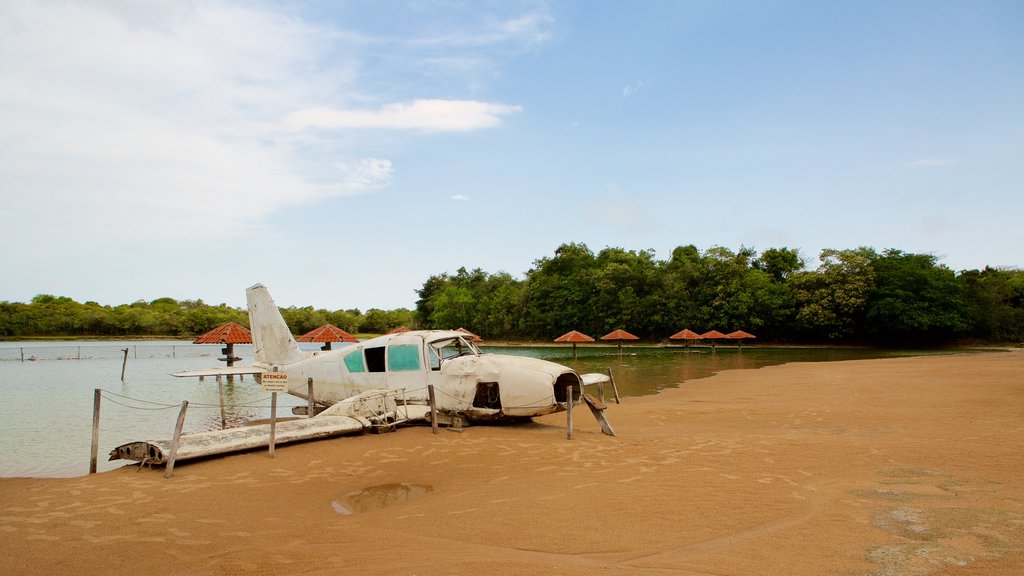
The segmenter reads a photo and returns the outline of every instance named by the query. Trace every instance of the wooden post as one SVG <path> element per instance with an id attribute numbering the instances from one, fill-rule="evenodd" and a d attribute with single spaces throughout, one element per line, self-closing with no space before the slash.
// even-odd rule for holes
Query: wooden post
<path id="1" fill-rule="evenodd" d="M 224 384 L 218 378 L 218 389 L 219 395 L 220 409 L 222 424 L 222 430 L 226 428 L 226 412 L 225 403 Z"/>
<path id="2" fill-rule="evenodd" d="M 621 404 L 620 396 L 613 376 L 610 367 L 606 369 L 609 376 L 615 398 L 616 404 Z"/>
<path id="3" fill-rule="evenodd" d="M 307 381 L 307 417 L 309 418 L 313 417 L 315 413 L 314 409 L 315 405 L 313 389 L 313 379 L 311 376 Z"/>
<path id="4" fill-rule="evenodd" d="M 21 358 L 21 362 L 24 362 L 24 349 L 22 346 L 20 349 Z"/>
<path id="5" fill-rule="evenodd" d="M 428 391 L 430 411 L 430 420 L 433 434 L 438 434 L 438 427 L 436 405 L 435 391 L 433 385 L 428 385 Z"/>
<path id="6" fill-rule="evenodd" d="M 182 404 L 175 427 L 174 435 L 172 440 L 170 456 L 166 466 L 165 479 L 172 476 L 183 426 L 188 405 L 188 401 L 186 399 Z"/>
<path id="7" fill-rule="evenodd" d="M 125 375 L 126 367 L 128 356 L 128 348 L 124 348 L 122 351 L 124 355 L 123 360 L 122 370 L 121 377 L 122 382 L 126 381 L 125 380 Z"/>
<path id="8" fill-rule="evenodd" d="M 276 420 L 277 398 L 277 392 L 272 393 L 271 417 L 270 426 L 269 455 L 272 459 L 274 457 L 274 453 L 276 438 Z"/>
<path id="9" fill-rule="evenodd" d="M 94 404 L 93 415 L 92 434 L 91 455 L 89 473 L 92 474 L 97 472 L 98 447 L 99 437 L 100 404 L 101 400 L 101 390 L 97 388 L 94 391 Z"/>
<path id="10" fill-rule="evenodd" d="M 572 390 L 572 385 L 566 385 L 567 411 L 567 439 L 572 440 L 573 438 L 573 413 Z"/>

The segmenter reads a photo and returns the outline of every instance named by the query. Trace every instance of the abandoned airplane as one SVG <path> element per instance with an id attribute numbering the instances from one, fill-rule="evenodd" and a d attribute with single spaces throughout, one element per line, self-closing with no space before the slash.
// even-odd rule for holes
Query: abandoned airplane
<path id="1" fill-rule="evenodd" d="M 604 405 L 584 392 L 584 385 L 609 381 L 605 374 L 579 374 L 569 367 L 537 358 L 483 353 L 464 332 L 435 330 L 413 331 L 386 335 L 330 351 L 301 351 L 265 286 L 258 284 L 247 289 L 247 301 L 255 358 L 254 365 L 181 372 L 173 376 L 185 377 L 251 374 L 260 379 L 264 373 L 281 373 L 288 376 L 288 393 L 317 405 L 310 419 L 280 424 L 295 433 L 278 438 L 277 442 L 348 433 L 409 422 L 426 422 L 433 416 L 450 425 L 502 419 L 523 419 L 566 410 L 572 404 L 586 403 L 600 423 L 603 434 L 616 435 L 603 415 Z M 237 429 L 219 430 L 183 436 L 177 460 L 252 448 L 267 443 L 269 433 L 253 426 L 247 433 Z M 111 459 L 125 459 L 161 464 L 167 460 L 169 441 L 147 441 L 125 444 L 111 451 Z M 430 392 L 434 393 L 435 413 L 430 408 Z"/>

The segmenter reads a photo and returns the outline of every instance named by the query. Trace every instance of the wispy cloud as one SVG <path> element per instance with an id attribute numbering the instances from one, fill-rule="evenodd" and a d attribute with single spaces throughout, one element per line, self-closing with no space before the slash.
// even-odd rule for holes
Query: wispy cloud
<path id="1" fill-rule="evenodd" d="M 247 234 L 281 208 L 387 187 L 396 169 L 383 149 L 369 157 L 339 129 L 413 130 L 424 132 L 468 131 L 499 126 L 521 107 L 468 99 L 419 98 L 420 84 L 395 82 L 395 70 L 370 67 L 359 46 L 375 37 L 311 23 L 267 4 L 227 1 L 212 3 L 64 3 L 9 0 L 0 8 L 0 199 L 13 217 L 7 233 L 20 238 L 43 234 L 53 242 L 113 244 L 134 233 L 151 241 L 229 238 Z M 545 38 L 544 10 L 487 21 L 478 15 L 461 42 L 528 44 Z M 445 64 L 442 80 L 459 89 L 491 71 L 481 50 L 473 63 L 455 65 L 463 55 L 438 49 L 422 56 Z M 296 132 L 319 127 L 315 142 Z M 437 38 L 429 28 L 406 39 Z M 385 92 L 373 92 L 380 84 L 394 87 Z M 366 74 L 383 74 L 368 82 Z"/>
<path id="2" fill-rule="evenodd" d="M 388 104 L 376 110 L 352 109 L 311 108 L 289 114 L 284 121 L 288 126 L 299 129 L 308 128 L 343 129 L 388 129 L 434 131 L 468 131 L 499 126 L 503 116 L 521 111 L 521 107 L 466 100 L 416 100 L 411 103 Z"/>
<path id="3" fill-rule="evenodd" d="M 610 185 L 605 193 L 591 198 L 586 205 L 585 209 L 589 216 L 599 222 L 599 228 L 613 230 L 618 233 L 634 236 L 639 236 L 647 234 L 660 227 L 659 217 L 651 212 L 643 202 L 639 201 L 615 185 Z"/>
<path id="4" fill-rule="evenodd" d="M 466 201 L 470 200 L 470 196 L 461 194 L 451 195 L 450 199 L 454 201 Z"/>
<path id="5" fill-rule="evenodd" d="M 947 165 L 955 163 L 955 160 L 947 158 L 922 158 L 907 162 L 906 162 L 905 166 L 912 167 L 935 167 Z"/>
<path id="6" fill-rule="evenodd" d="M 644 88 L 645 88 L 645 83 L 642 81 L 637 81 L 637 82 L 627 85 L 622 89 L 622 96 L 626 98 L 630 97 L 638 92 Z"/>

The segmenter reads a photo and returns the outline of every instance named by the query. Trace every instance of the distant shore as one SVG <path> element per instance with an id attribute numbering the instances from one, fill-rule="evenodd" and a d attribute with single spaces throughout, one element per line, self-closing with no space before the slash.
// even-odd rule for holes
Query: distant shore
<path id="1" fill-rule="evenodd" d="M 617 438 L 604 437 L 584 409 L 575 413 L 575 440 L 565 438 L 565 414 L 551 415 L 521 426 L 478 426 L 435 434 L 424 427 L 282 447 L 272 460 L 262 451 L 179 465 L 169 480 L 158 470 L 127 468 L 92 476 L 67 479 L 0 479 L 0 551 L 11 574 L 385 574 L 394 575 L 563 574 L 572 576 L 656 574 L 804 575 L 853 574 L 1017 575 L 1024 560 L 1023 446 L 1024 351 L 794 364 L 725 372 L 608 408 Z M 365 514 L 343 515 L 356 497 L 367 497 Z"/>

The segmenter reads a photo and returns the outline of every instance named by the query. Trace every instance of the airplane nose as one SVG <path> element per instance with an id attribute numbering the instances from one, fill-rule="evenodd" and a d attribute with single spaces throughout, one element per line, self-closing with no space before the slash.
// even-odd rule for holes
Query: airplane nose
<path id="1" fill-rule="evenodd" d="M 554 395 L 557 402 L 564 404 L 570 398 L 574 405 L 579 403 L 582 393 L 581 379 L 576 373 L 571 371 L 560 374 L 556 379 L 554 385 Z"/>

